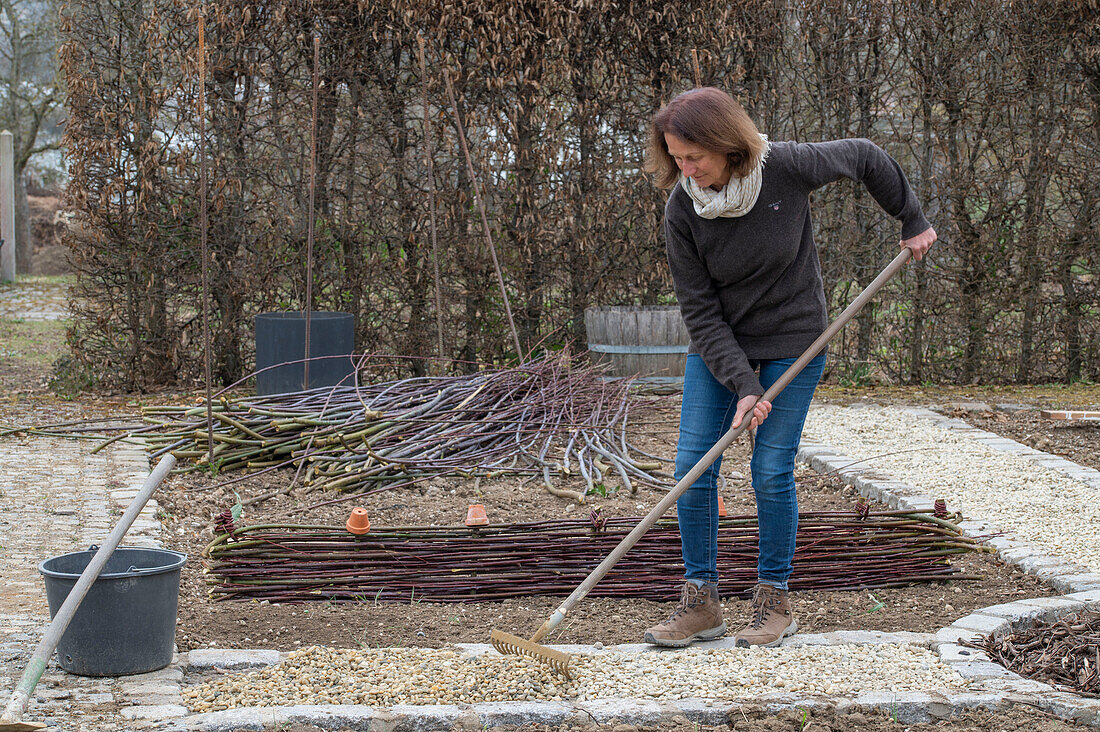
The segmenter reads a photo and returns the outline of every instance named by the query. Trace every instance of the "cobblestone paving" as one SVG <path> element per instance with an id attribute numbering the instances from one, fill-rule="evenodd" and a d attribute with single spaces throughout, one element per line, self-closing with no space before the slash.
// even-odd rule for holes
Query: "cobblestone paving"
<path id="1" fill-rule="evenodd" d="M 137 446 L 117 445 L 91 456 L 89 442 L 37 437 L 20 439 L 11 437 L 0 440 L 0 588 L 0 679 L 0 707 L 4 706 L 50 620 L 44 583 L 36 567 L 45 558 L 101 544 L 148 474 L 148 460 Z M 132 702 L 135 692 L 155 681 L 163 692 L 173 670 L 122 679 L 81 677 L 64 673 L 53 660 L 36 688 L 24 719 L 49 724 L 51 730 L 82 731 L 134 729 L 142 725 L 123 717 L 119 705 Z M 160 526 L 156 518 L 157 505 L 155 499 L 146 506 L 122 543 L 133 546 L 157 546 Z M 139 693 L 141 704 L 153 702 Z"/>
<path id="2" fill-rule="evenodd" d="M 21 277 L 17 282 L 0 284 L 0 318 L 14 318 L 33 321 L 61 320 L 69 318 L 68 305 L 68 283 L 56 278 L 44 279 L 32 277 L 27 278 Z"/>

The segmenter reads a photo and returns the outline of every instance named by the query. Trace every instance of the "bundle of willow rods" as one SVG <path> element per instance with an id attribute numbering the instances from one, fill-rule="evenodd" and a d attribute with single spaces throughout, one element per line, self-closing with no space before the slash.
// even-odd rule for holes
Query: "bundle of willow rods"
<path id="1" fill-rule="evenodd" d="M 343 602 L 407 601 L 468 602 L 540 595 L 568 595 L 638 522 L 639 518 L 600 518 L 595 511 L 589 520 L 558 520 L 478 527 L 408 527 L 374 528 L 359 537 L 337 527 L 271 524 L 242 527 L 216 538 L 203 552 L 210 595 L 218 600 L 268 600 L 274 602 L 330 601 Z M 950 579 L 979 579 L 958 573 L 946 560 L 950 554 L 983 550 L 978 543 L 961 535 L 953 523 L 930 515 L 897 512 L 809 512 L 800 514 L 791 587 L 797 589 L 842 590 L 871 589 Z M 664 519 L 647 532 L 591 593 L 595 596 L 667 600 L 676 598 L 682 572 L 679 533 L 675 519 Z M 724 594 L 745 594 L 755 582 L 758 533 L 755 515 L 719 519 L 718 560 Z"/>
<path id="2" fill-rule="evenodd" d="M 1094 698 L 1100 698 L 1100 612 L 1083 612 L 1071 615 L 1051 624 L 1034 624 L 1030 627 L 998 637 L 984 636 L 978 641 L 962 639 L 962 644 L 983 650 L 996 662 L 1025 677 Z"/>
<path id="3" fill-rule="evenodd" d="M 554 490 L 553 476 L 577 474 L 584 480 L 586 494 L 602 484 L 605 490 L 636 490 L 636 484 L 669 485 L 668 476 L 658 472 L 661 461 L 627 444 L 626 430 L 631 411 L 644 404 L 625 381 L 604 381 L 595 367 L 575 362 L 563 355 L 528 362 L 518 367 L 483 371 L 466 376 L 413 378 L 375 384 L 319 389 L 289 394 L 217 400 L 213 407 L 215 445 L 211 464 L 207 447 L 206 407 L 151 406 L 142 409 L 143 420 L 151 426 L 127 435 L 143 437 L 156 455 L 166 452 L 195 462 L 183 470 L 261 471 L 304 464 L 304 483 L 318 489 L 354 493 L 396 487 L 443 475 L 479 478 L 507 474 L 524 474 Z"/>

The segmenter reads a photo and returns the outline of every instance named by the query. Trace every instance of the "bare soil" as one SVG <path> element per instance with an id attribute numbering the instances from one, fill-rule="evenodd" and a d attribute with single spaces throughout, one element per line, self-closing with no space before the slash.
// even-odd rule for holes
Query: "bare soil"
<path id="1" fill-rule="evenodd" d="M 212 478 L 194 473 L 173 479 L 161 501 L 168 514 L 164 517 L 169 544 L 191 556 L 182 578 L 178 643 L 181 650 L 202 647 L 248 647 L 290 650 L 310 643 L 343 647 L 416 646 L 437 647 L 456 642 L 486 642 L 493 627 L 527 636 L 555 609 L 562 598 L 532 598 L 461 604 L 418 602 L 413 604 L 357 603 L 262 604 L 254 602 L 212 602 L 207 595 L 200 552 L 213 537 L 211 518 L 235 503 L 288 485 L 293 474 L 260 475 L 227 488 L 210 489 Z M 583 518 L 596 505 L 607 516 L 642 516 L 664 496 L 663 491 L 642 487 L 633 495 L 591 496 L 586 506 L 554 496 L 534 484 L 523 487 L 519 479 L 500 479 L 480 483 L 459 479 L 436 480 L 422 488 L 399 489 L 313 509 L 310 505 L 333 497 L 305 491 L 301 488 L 246 508 L 242 524 L 288 522 L 342 526 L 354 505 L 367 508 L 373 526 L 462 525 L 468 504 L 483 503 L 492 522 L 519 522 L 561 517 Z M 1048 586 L 987 554 L 974 553 L 951 560 L 964 574 L 981 574 L 981 581 L 953 581 L 863 592 L 793 592 L 794 611 L 804 632 L 859 630 L 933 632 L 975 609 L 1016 599 L 1054 594 Z M 669 615 L 675 603 L 588 597 L 550 640 L 556 643 L 638 643 L 645 628 Z M 798 470 L 800 510 L 851 510 L 856 498 L 855 490 L 836 479 Z M 727 451 L 722 492 L 729 514 L 751 514 L 756 511 L 748 476 L 749 445 L 744 440 Z M 674 451 L 678 404 L 673 396 L 638 426 L 634 441 L 653 454 L 671 456 Z M 735 628 L 747 617 L 747 601 L 729 596 L 724 601 L 727 621 Z"/>

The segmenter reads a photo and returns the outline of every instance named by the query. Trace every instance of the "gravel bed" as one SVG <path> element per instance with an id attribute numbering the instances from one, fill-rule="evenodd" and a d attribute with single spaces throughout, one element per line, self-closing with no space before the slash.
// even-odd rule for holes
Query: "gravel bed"
<path id="1" fill-rule="evenodd" d="M 403 704 L 423 705 L 507 701 L 583 701 L 601 698 L 644 698 L 670 700 L 689 698 L 740 699 L 771 692 L 799 692 L 805 694 L 853 695 L 875 690 L 898 693 L 933 690 L 964 691 L 970 684 L 928 649 L 910 644 L 813 646 L 765 649 L 689 649 L 656 653 L 610 651 L 589 655 L 572 655 L 572 682 L 528 659 L 491 653 L 475 655 L 451 649 L 393 648 L 358 650 L 313 646 L 291 653 L 283 662 L 257 671 L 225 675 L 182 690 L 184 702 L 192 711 L 207 712 L 236 707 L 289 706 L 301 704 L 358 704 L 381 707 Z"/>
<path id="2" fill-rule="evenodd" d="M 829 445 L 861 464 L 914 487 L 934 499 L 945 499 L 950 510 L 961 510 L 966 517 L 985 519 L 1048 552 L 1100 573 L 1100 491 L 1085 481 L 1077 480 L 1013 454 L 992 449 L 964 435 L 935 426 L 932 422 L 894 408 L 873 406 L 854 408 L 826 406 L 810 410 L 804 432 L 806 438 Z"/>

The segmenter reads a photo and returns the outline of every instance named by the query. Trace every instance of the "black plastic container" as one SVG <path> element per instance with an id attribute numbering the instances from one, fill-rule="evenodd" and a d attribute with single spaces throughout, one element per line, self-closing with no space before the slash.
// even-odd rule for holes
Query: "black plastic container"
<path id="1" fill-rule="evenodd" d="M 175 551 L 137 547 L 117 547 L 77 609 L 57 648 L 58 664 L 68 672 L 85 676 L 116 676 L 150 672 L 166 667 L 173 658 L 181 569 L 186 561 L 186 555 Z M 87 550 L 53 557 L 40 563 L 39 570 L 44 577 L 51 618 L 55 615 L 96 552 L 96 547 Z"/>
<path id="2" fill-rule="evenodd" d="M 299 311 L 262 313 L 255 316 L 256 348 L 256 392 L 260 395 L 278 394 L 335 385 L 353 373 L 354 365 L 351 358 L 322 358 L 333 356 L 348 356 L 354 352 L 354 316 L 348 312 L 312 311 L 310 319 L 310 350 L 309 385 L 304 384 L 305 331 L 305 314 Z"/>

